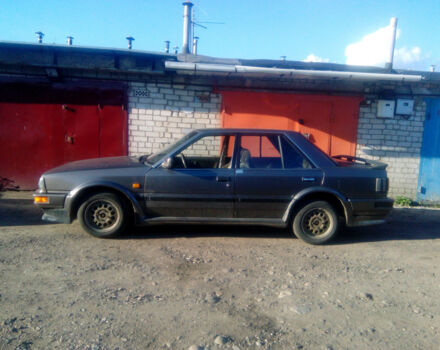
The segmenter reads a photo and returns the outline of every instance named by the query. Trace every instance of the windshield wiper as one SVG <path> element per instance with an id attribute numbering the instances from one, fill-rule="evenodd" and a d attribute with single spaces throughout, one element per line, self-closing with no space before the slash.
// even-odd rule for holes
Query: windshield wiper
<path id="1" fill-rule="evenodd" d="M 147 158 L 151 155 L 151 153 L 149 154 L 143 155 L 139 157 L 139 162 L 142 162 L 143 163 L 147 161 L 148 164 Z"/>

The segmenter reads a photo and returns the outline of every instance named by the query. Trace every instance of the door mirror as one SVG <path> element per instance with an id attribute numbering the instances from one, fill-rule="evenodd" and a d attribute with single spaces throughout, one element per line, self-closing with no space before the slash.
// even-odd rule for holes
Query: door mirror
<path id="1" fill-rule="evenodd" d="M 162 168 L 167 169 L 171 169 L 173 165 L 173 159 L 174 158 L 170 157 L 168 158 L 164 161 L 162 162 L 161 167 Z"/>

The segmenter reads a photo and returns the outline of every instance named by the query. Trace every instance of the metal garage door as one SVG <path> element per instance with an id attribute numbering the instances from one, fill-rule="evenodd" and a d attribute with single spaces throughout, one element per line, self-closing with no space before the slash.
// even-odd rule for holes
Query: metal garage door
<path id="1" fill-rule="evenodd" d="M 222 97 L 222 126 L 226 128 L 254 128 L 290 130 L 299 132 L 307 136 L 309 140 L 330 155 L 344 154 L 349 155 L 355 155 L 356 146 L 359 104 L 362 98 L 358 96 L 353 97 L 278 93 L 229 91 L 221 91 Z"/>
<path id="2" fill-rule="evenodd" d="M 420 166 L 418 184 L 417 200 L 424 202 L 431 202 L 440 203 L 440 180 L 439 182 L 440 171 L 440 99 L 429 99 L 427 102 L 427 107 L 424 128 L 420 162 Z"/>
<path id="3" fill-rule="evenodd" d="M 13 181 L 12 185 L 18 186 L 22 189 L 35 189 L 39 177 L 44 171 L 67 162 L 88 158 L 127 155 L 127 117 L 122 105 L 89 103 L 91 94 L 85 95 L 84 91 L 74 91 L 73 94 L 46 91 L 43 96 L 38 96 L 42 103 L 36 103 L 31 99 L 36 97 L 29 92 L 22 96 L 14 95 L 13 100 L 23 100 L 19 102 L 0 102 L 0 177 Z M 73 104 L 47 103 L 43 100 L 71 100 Z M 82 105 L 81 100 L 87 102 Z"/>

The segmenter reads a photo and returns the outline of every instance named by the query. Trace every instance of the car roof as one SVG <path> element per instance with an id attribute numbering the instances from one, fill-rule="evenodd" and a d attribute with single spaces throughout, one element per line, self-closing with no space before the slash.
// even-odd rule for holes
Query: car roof
<path id="1" fill-rule="evenodd" d="M 251 134 L 256 134 L 254 133 L 263 134 L 299 134 L 299 133 L 292 131 L 287 130 L 265 129 L 257 129 L 259 128 L 249 129 L 227 128 L 212 128 L 208 129 L 195 129 L 194 131 L 198 133 L 207 134 L 217 134 L 228 133 Z"/>

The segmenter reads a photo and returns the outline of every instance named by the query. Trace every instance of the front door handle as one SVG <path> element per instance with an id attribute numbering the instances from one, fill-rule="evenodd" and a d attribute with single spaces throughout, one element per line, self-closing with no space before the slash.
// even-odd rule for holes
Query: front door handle
<path id="1" fill-rule="evenodd" d="M 304 182 L 315 182 L 316 180 L 316 178 L 314 177 L 303 177 L 302 180 Z"/>
<path id="2" fill-rule="evenodd" d="M 217 176 L 216 179 L 217 182 L 227 182 L 231 181 L 231 177 L 227 176 Z"/>

